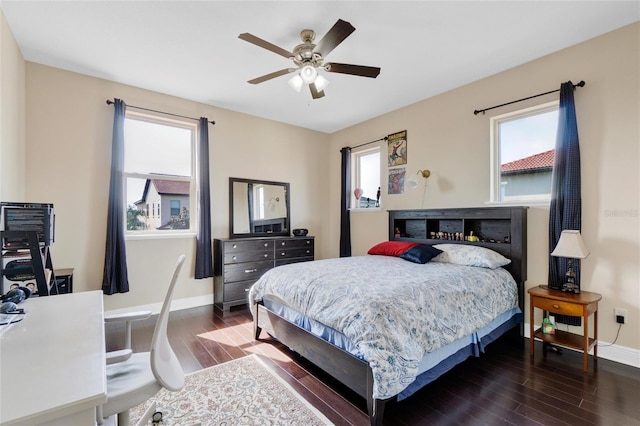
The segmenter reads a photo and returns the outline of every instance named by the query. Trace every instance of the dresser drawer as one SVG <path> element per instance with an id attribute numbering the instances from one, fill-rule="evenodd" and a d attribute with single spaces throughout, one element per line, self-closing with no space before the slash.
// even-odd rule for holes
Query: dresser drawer
<path id="1" fill-rule="evenodd" d="M 549 299 L 537 298 L 533 298 L 534 306 L 543 310 L 559 314 L 573 316 L 583 316 L 583 306 L 576 304 Z"/>
<path id="2" fill-rule="evenodd" d="M 223 302 L 229 302 L 241 300 L 247 301 L 248 299 L 250 289 L 254 282 L 255 281 L 243 281 L 239 282 L 229 283 L 224 285 L 224 293 Z"/>
<path id="3" fill-rule="evenodd" d="M 263 274 L 274 266 L 273 260 L 266 261 L 243 263 L 225 265 L 223 274 L 225 283 L 249 280 L 256 280 Z"/>
<path id="4" fill-rule="evenodd" d="M 225 253 L 224 258 L 224 264 L 230 264 L 248 262 L 265 261 L 274 259 L 274 253 L 272 248 L 264 250 L 246 251 L 240 251 L 229 253 Z"/>
<path id="5" fill-rule="evenodd" d="M 229 241 L 224 241 L 224 250 L 225 254 L 230 254 L 249 251 L 263 250 L 265 251 L 272 250 L 274 246 L 273 240 L 247 240 L 235 241 L 231 240 Z"/>
<path id="6" fill-rule="evenodd" d="M 276 267 L 279 266 L 296 263 L 312 261 L 315 259 L 312 257 L 295 257 L 297 258 L 292 258 L 276 259 L 275 264 Z"/>
<path id="7" fill-rule="evenodd" d="M 309 247 L 313 248 L 313 244 L 314 240 L 311 238 L 304 238 L 297 237 L 293 238 L 279 240 L 275 240 L 275 248 L 277 252 L 280 249 L 288 249 Z"/>
<path id="8" fill-rule="evenodd" d="M 276 260 L 292 258 L 303 257 L 314 257 L 314 247 L 291 248 L 287 249 L 282 249 L 276 246 L 275 255 Z"/>

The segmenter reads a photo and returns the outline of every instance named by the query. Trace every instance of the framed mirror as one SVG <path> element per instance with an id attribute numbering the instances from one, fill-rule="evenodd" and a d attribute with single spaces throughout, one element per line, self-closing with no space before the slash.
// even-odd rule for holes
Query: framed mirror
<path id="1" fill-rule="evenodd" d="M 290 222 L 289 183 L 237 178 L 229 178 L 229 203 L 230 209 L 229 216 L 230 224 L 229 228 L 230 238 L 270 236 L 290 236 Z"/>

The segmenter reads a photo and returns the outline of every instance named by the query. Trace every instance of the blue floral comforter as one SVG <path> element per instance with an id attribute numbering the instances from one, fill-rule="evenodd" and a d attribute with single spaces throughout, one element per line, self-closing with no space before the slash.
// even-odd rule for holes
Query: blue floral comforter
<path id="1" fill-rule="evenodd" d="M 330 259 L 279 266 L 265 273 L 251 289 L 250 301 L 258 302 L 266 295 L 274 295 L 299 312 L 340 332 L 353 341 L 357 357 L 367 360 L 374 374 L 373 398 L 384 399 L 397 395 L 416 378 L 420 362 L 424 355 L 460 338 L 471 334 L 488 323 L 499 314 L 518 306 L 517 287 L 511 275 L 502 268 L 492 269 L 434 262 L 418 264 L 394 257 L 368 255 L 355 257 Z"/>

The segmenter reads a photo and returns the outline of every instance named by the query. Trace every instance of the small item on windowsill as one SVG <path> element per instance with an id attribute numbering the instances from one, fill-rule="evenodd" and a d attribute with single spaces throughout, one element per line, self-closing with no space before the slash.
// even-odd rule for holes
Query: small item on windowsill
<path id="1" fill-rule="evenodd" d="M 543 334 L 547 334 L 554 335 L 555 333 L 555 327 L 552 321 L 551 321 L 548 317 L 543 319 L 542 324 L 542 330 Z"/>

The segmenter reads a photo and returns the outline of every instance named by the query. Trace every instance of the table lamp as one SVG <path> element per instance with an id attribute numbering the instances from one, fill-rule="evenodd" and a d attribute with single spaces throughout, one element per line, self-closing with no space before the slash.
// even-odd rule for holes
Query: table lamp
<path id="1" fill-rule="evenodd" d="M 573 270 L 573 259 L 585 259 L 590 253 L 586 247 L 582 238 L 579 230 L 563 230 L 556 246 L 551 255 L 551 256 L 568 258 L 568 270 L 566 274 L 566 281 L 562 286 L 561 290 L 564 292 L 580 293 L 580 286 L 575 280 L 575 274 Z"/>

